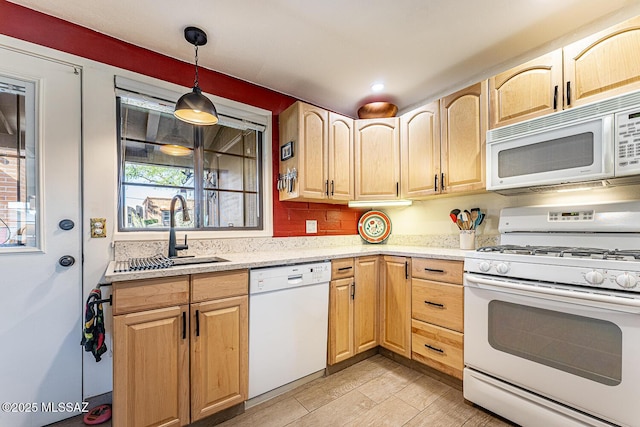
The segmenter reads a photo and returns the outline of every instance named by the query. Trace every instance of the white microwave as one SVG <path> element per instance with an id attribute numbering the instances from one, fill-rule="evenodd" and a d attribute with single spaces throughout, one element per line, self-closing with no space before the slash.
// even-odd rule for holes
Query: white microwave
<path id="1" fill-rule="evenodd" d="M 575 187 L 598 187 L 640 182 L 640 91 L 556 113 L 524 122 L 487 131 L 487 189 L 505 194 L 510 194 L 534 191 L 550 191 Z"/>

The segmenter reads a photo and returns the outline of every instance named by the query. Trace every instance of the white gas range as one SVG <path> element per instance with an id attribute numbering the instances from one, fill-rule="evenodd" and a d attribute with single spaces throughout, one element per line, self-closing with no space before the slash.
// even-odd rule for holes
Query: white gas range
<path id="1" fill-rule="evenodd" d="M 503 209 L 500 219 L 501 246 L 481 248 L 465 257 L 465 357 L 464 390 L 465 398 L 524 426 L 640 425 L 640 408 L 636 397 L 640 389 L 640 363 L 636 363 L 640 350 L 640 201 L 593 205 L 571 206 L 541 206 Z"/>

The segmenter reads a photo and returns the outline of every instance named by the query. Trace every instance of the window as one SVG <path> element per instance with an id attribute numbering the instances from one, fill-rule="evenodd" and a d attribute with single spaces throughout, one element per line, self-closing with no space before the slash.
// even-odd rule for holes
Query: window
<path id="1" fill-rule="evenodd" d="M 179 193 L 186 199 L 190 220 L 183 223 L 181 214 L 175 215 L 175 226 L 194 230 L 263 230 L 263 207 L 261 202 L 264 126 L 239 118 L 224 115 L 219 110 L 220 122 L 212 126 L 192 126 L 173 117 L 173 104 L 167 101 L 120 90 L 117 97 L 119 129 L 119 230 L 124 231 L 161 230 L 169 228 L 171 199 Z M 176 211 L 181 206 L 177 202 Z"/>
<path id="2" fill-rule="evenodd" d="M 35 87 L 33 83 L 0 76 L 0 248 L 38 247 L 37 174 L 37 154 L 35 135 Z"/>

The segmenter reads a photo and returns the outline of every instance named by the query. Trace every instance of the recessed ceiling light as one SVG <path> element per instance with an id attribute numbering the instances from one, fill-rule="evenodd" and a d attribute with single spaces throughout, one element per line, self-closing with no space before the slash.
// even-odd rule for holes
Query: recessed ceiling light
<path id="1" fill-rule="evenodd" d="M 385 86 L 384 85 L 383 83 L 373 83 L 371 87 L 372 91 L 377 92 L 379 92 L 383 90 Z"/>

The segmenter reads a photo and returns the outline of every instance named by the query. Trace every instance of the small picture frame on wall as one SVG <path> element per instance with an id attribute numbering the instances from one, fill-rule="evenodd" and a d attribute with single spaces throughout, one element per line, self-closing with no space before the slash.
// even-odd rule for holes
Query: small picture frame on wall
<path id="1" fill-rule="evenodd" d="M 293 157 L 294 155 L 293 141 L 289 141 L 289 142 L 283 145 L 280 149 L 280 161 L 284 161 Z"/>

